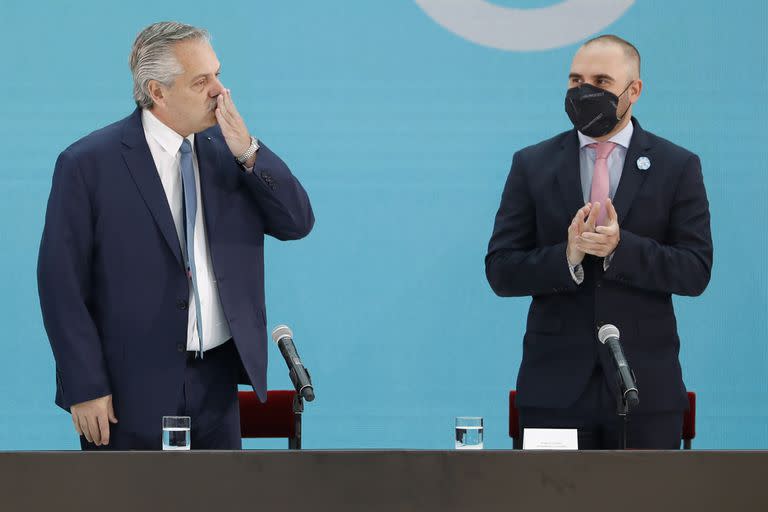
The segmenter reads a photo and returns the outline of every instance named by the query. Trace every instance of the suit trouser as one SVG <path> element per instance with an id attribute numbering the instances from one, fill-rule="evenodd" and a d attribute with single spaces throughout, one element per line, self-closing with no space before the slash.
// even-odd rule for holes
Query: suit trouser
<path id="1" fill-rule="evenodd" d="M 617 414 L 616 399 L 607 384 L 603 370 L 598 362 L 591 376 L 584 392 L 572 406 L 562 409 L 521 407 L 519 411 L 521 433 L 523 428 L 569 428 L 578 430 L 578 449 L 620 449 L 623 432 L 623 421 Z M 671 411 L 634 414 L 630 411 L 627 433 L 627 448 L 640 449 L 679 449 L 681 443 L 683 411 Z"/>
<path id="2" fill-rule="evenodd" d="M 231 340 L 206 352 L 202 359 L 195 357 L 193 352 L 188 353 L 184 379 L 176 407 L 166 415 L 191 416 L 191 449 L 213 449 L 234 450 L 241 449 L 241 439 L 239 405 L 237 396 L 240 367 L 239 357 L 234 342 Z M 97 446 L 88 442 L 81 436 L 80 441 L 82 450 L 162 450 L 162 429 L 161 418 L 157 418 L 156 428 L 146 432 L 126 432 L 121 427 L 121 423 L 110 424 L 110 442 L 108 446 Z"/>

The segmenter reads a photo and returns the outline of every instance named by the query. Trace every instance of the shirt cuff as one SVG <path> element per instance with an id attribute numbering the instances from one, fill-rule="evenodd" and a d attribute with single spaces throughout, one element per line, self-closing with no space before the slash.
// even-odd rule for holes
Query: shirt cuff
<path id="1" fill-rule="evenodd" d="M 582 284 L 584 277 L 584 272 L 582 264 L 572 265 L 566 260 L 569 268 L 569 271 L 574 282 L 578 285 Z"/>
<path id="2" fill-rule="evenodd" d="M 610 266 L 614 256 L 615 252 L 613 252 L 604 258 L 603 267 L 604 271 L 607 271 Z"/>

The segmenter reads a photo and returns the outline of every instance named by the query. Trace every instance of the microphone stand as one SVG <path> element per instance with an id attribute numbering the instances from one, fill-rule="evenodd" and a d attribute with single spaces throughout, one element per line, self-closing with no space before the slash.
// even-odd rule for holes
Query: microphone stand
<path id="1" fill-rule="evenodd" d="M 297 450 L 301 449 L 302 414 L 304 410 L 304 403 L 301 394 L 297 392 L 294 397 L 293 401 L 294 423 L 295 434 L 293 438 L 289 440 L 289 449 L 293 449 Z"/>
<path id="2" fill-rule="evenodd" d="M 617 397 L 617 414 L 621 420 L 622 425 L 621 427 L 620 450 L 627 450 L 627 435 L 629 420 L 629 405 L 626 399 L 625 393 L 623 389 L 621 377 L 618 369 L 616 372 L 616 380 L 618 392 Z"/>
<path id="3" fill-rule="evenodd" d="M 629 418 L 629 409 L 628 404 L 619 386 L 619 391 L 617 403 L 617 413 L 621 420 L 622 426 L 621 428 L 620 449 L 625 450 L 627 446 L 627 434 Z"/>
<path id="4" fill-rule="evenodd" d="M 296 392 L 294 396 L 293 405 L 295 437 L 289 440 L 289 449 L 301 449 L 302 419 L 302 414 L 304 410 L 304 400 L 301 392 L 302 390 L 299 384 L 299 380 L 294 370 L 291 368 L 289 371 L 289 376 L 294 386 Z M 309 373 L 307 370 L 307 374 L 309 377 Z"/>

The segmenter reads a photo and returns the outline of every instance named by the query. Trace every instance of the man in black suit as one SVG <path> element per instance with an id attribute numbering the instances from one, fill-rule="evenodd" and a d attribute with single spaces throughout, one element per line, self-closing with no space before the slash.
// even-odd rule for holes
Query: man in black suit
<path id="1" fill-rule="evenodd" d="M 495 293 L 502 297 L 532 296 L 517 383 L 521 428 L 578 428 L 580 448 L 618 449 L 623 429 L 616 410 L 619 387 L 608 351 L 597 339 L 598 328 L 610 323 L 619 327 L 624 352 L 636 376 L 641 403 L 629 413 L 628 448 L 679 449 L 683 411 L 688 405 L 678 357 L 679 343 L 671 294 L 699 296 L 709 283 L 713 256 L 708 203 L 698 156 L 642 129 L 631 111 L 641 94 L 640 59 L 636 47 L 616 36 L 601 36 L 585 43 L 573 57 L 565 108 L 576 128 L 515 153 L 485 260 L 487 277 Z"/>

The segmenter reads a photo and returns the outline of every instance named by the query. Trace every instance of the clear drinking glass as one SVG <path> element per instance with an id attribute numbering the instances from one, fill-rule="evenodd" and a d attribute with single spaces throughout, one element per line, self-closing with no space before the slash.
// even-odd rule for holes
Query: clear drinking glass
<path id="1" fill-rule="evenodd" d="M 188 416 L 163 416 L 162 421 L 163 434 L 162 445 L 163 450 L 191 450 L 191 445 L 190 440 L 191 418 Z"/>
<path id="2" fill-rule="evenodd" d="M 483 417 L 457 417 L 455 425 L 455 449 L 483 449 Z"/>

